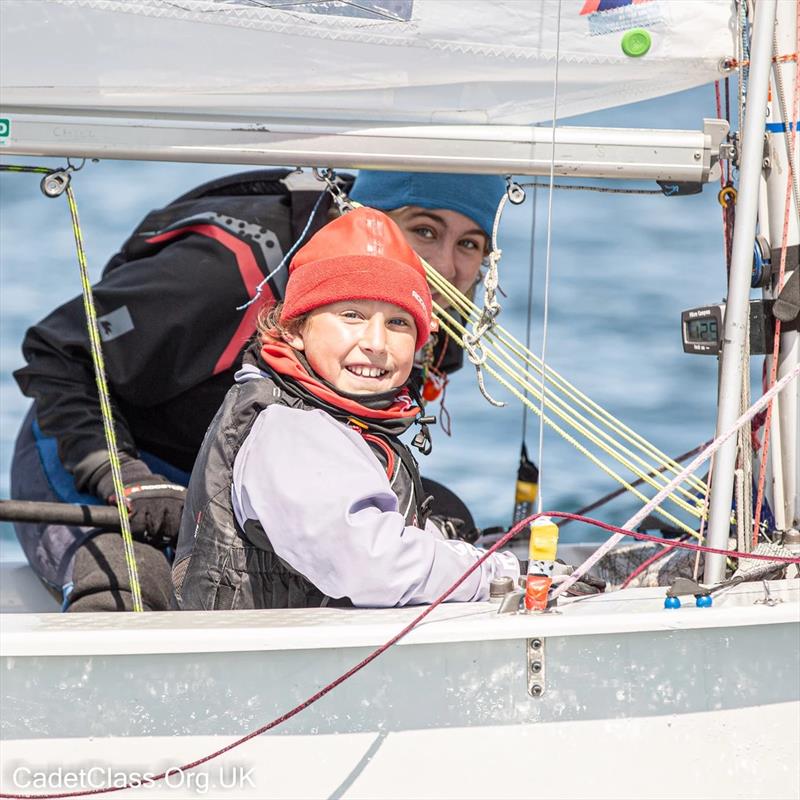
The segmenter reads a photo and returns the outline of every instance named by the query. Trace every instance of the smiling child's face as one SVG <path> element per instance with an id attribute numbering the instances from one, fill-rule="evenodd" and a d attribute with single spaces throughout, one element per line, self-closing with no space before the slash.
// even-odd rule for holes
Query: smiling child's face
<path id="1" fill-rule="evenodd" d="M 290 344 L 296 349 L 303 351 L 308 362 L 314 371 L 340 391 L 352 394 L 378 394 L 402 386 L 408 378 L 414 361 L 416 337 L 416 324 L 410 313 L 393 304 L 381 301 L 358 299 L 338 302 L 317 308 L 309 314 L 300 331 L 287 337 Z"/>

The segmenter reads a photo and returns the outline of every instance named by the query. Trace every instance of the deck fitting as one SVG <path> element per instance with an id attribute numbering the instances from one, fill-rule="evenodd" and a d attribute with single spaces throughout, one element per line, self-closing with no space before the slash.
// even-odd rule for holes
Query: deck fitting
<path id="1" fill-rule="evenodd" d="M 535 637 L 526 641 L 527 665 L 527 672 L 528 692 L 531 697 L 538 698 L 543 697 L 545 690 L 545 640 L 540 637 Z"/>

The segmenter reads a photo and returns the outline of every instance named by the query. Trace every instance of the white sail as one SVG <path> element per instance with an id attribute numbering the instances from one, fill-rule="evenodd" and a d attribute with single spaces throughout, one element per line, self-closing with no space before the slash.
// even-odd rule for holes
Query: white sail
<path id="1" fill-rule="evenodd" d="M 176 113 L 388 123 L 532 124 L 552 117 L 555 56 L 559 62 L 558 117 L 563 117 L 679 91 L 720 77 L 720 63 L 734 55 L 732 9 L 730 0 L 431 0 L 74 0 L 2 0 L 2 40 L 0 48 L 0 102 L 14 108 L 52 108 L 163 114 Z"/>

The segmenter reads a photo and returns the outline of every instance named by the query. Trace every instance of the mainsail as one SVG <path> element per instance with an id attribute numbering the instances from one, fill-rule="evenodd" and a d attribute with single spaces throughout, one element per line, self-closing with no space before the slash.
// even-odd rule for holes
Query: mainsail
<path id="1" fill-rule="evenodd" d="M 2 46 L 0 50 L 0 96 L 3 106 L 28 109 L 54 108 L 153 114 L 215 115 L 381 123 L 530 125 L 552 117 L 554 62 L 559 59 L 558 117 L 565 117 L 674 92 L 718 79 L 722 64 L 735 54 L 730 0 L 366 0 L 41 0 L 2 0 Z"/>

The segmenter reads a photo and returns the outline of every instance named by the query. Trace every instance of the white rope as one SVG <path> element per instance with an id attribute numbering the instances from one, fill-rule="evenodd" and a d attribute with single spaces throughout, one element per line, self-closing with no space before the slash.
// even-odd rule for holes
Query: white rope
<path id="1" fill-rule="evenodd" d="M 738 432 L 738 444 L 742 474 L 742 490 L 741 497 L 737 495 L 736 508 L 737 532 L 740 521 L 745 530 L 753 530 L 753 499 L 752 495 L 753 477 L 753 466 L 752 427 L 747 422 Z M 744 341 L 742 349 L 742 386 L 739 410 L 741 414 L 745 413 L 751 403 L 750 370 L 751 353 L 750 348 L 750 319 L 748 314 L 745 325 Z M 749 552 L 752 548 L 749 544 L 745 546 L 744 551 Z"/>
<path id="2" fill-rule="evenodd" d="M 479 389 L 486 400 L 495 407 L 504 407 L 507 403 L 493 399 L 485 386 L 483 370 L 487 357 L 480 340 L 493 325 L 502 308 L 496 298 L 496 292 L 499 285 L 499 275 L 498 266 L 502 253 L 497 243 L 499 224 L 511 190 L 510 185 L 499 201 L 495 214 L 492 231 L 492 247 L 489 256 L 489 267 L 484 278 L 484 300 L 483 307 L 478 318 L 471 323 L 472 332 L 465 332 L 462 338 L 463 347 L 469 360 L 475 368 Z"/>
<path id="3" fill-rule="evenodd" d="M 551 155 L 549 181 L 546 244 L 545 281 L 543 303 L 543 316 L 541 360 L 542 370 L 542 386 L 545 381 L 547 337 L 548 331 L 549 301 L 552 247 L 552 213 L 554 186 L 555 143 L 559 80 L 561 17 L 562 4 L 559 0 L 557 16 L 556 41 L 551 137 Z M 537 462 L 539 470 L 539 486 L 537 498 L 537 512 L 541 514 L 543 507 L 543 474 L 544 425 L 540 421 Z M 544 419 L 544 391 L 540 398 L 540 420 Z"/>
<path id="4" fill-rule="evenodd" d="M 734 470 L 734 477 L 735 497 L 737 512 L 736 519 L 737 541 L 737 549 L 741 552 L 749 552 L 748 541 L 750 537 L 745 535 L 745 531 L 749 531 L 752 526 L 746 526 L 743 514 L 741 512 L 744 502 L 744 488 L 745 472 L 742 468 Z M 740 438 L 743 429 L 748 427 L 745 424 L 739 433 Z"/>
<path id="5" fill-rule="evenodd" d="M 785 388 L 789 383 L 800 375 L 800 364 L 798 364 L 769 390 L 741 416 L 730 429 L 719 436 L 678 475 L 621 527 L 627 530 L 633 530 L 654 509 L 659 506 L 686 477 L 695 471 L 719 449 L 723 444 L 767 405 L 773 397 Z M 624 534 L 618 533 L 613 535 L 573 571 L 571 575 L 555 589 L 551 597 L 556 597 L 563 593 L 584 575 L 620 541 L 625 538 Z"/>

